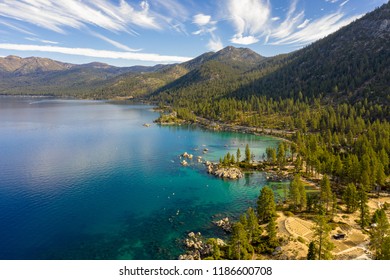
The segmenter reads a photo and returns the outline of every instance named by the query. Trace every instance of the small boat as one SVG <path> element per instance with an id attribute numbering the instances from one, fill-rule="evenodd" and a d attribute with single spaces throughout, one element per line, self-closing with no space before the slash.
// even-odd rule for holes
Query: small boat
<path id="1" fill-rule="evenodd" d="M 145 127 L 150 127 L 152 125 L 150 124 L 146 123 L 142 125 Z"/>

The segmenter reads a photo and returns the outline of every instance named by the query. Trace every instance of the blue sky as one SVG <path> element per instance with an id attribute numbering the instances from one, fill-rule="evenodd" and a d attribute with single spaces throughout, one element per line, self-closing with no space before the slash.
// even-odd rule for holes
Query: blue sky
<path id="1" fill-rule="evenodd" d="M 98 61 L 120 66 L 165 64 L 185 61 L 208 51 L 216 51 L 226 46 L 247 47 L 265 56 L 271 56 L 292 51 L 303 47 L 335 31 L 380 6 L 389 0 L 209 0 L 110 0 L 0 0 L 0 56 L 15 55 L 24 57 L 33 56 L 45 57 L 72 63 L 84 63 Z"/>

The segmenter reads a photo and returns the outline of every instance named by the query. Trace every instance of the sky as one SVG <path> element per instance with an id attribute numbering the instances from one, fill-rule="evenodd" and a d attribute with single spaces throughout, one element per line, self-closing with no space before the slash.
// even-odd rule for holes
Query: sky
<path id="1" fill-rule="evenodd" d="M 117 66 L 151 65 L 183 62 L 209 51 L 217 51 L 227 46 L 242 47 L 249 48 L 264 56 L 272 56 L 297 50 L 334 32 L 387 2 L 389 0 L 208 0 L 51 0 L 0 0 L 0 56 L 15 55 L 23 57 L 36 56 L 49 58 L 61 61 L 79 64 L 97 61 Z"/>

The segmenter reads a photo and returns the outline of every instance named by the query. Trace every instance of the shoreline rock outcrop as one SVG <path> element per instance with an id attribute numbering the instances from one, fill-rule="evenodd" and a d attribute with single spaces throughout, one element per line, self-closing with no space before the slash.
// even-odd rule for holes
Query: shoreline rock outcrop
<path id="1" fill-rule="evenodd" d="M 220 167 L 219 164 L 215 164 L 208 161 L 204 164 L 207 166 L 207 171 L 208 173 L 220 178 L 233 179 L 233 180 L 242 178 L 243 176 L 243 172 L 237 167 Z"/>
<path id="2" fill-rule="evenodd" d="M 194 232 L 190 232 L 187 237 L 184 241 L 184 244 L 187 250 L 186 250 L 185 254 L 180 255 L 178 258 L 180 260 L 200 260 L 203 258 L 209 257 L 213 251 L 214 249 L 213 245 L 211 244 L 203 238 L 200 232 L 199 232 L 195 234 Z M 222 247 L 226 247 L 227 245 L 222 239 L 216 238 L 215 241 L 217 246 Z"/>
<path id="3" fill-rule="evenodd" d="M 178 260 L 201 260 L 202 256 L 206 256 L 210 254 L 211 246 L 205 242 L 203 242 L 201 233 L 199 232 L 195 234 L 194 232 L 190 232 L 187 236 L 189 237 L 184 240 L 184 245 L 186 246 L 187 250 L 185 254 L 179 256 Z"/>
<path id="4" fill-rule="evenodd" d="M 230 222 L 228 217 L 224 218 L 220 220 L 213 222 L 215 225 L 223 229 L 224 231 L 229 233 L 232 232 L 232 224 Z"/>

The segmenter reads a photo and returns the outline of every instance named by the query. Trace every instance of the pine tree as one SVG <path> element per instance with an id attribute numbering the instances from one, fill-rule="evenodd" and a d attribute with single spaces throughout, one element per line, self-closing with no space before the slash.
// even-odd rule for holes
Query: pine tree
<path id="1" fill-rule="evenodd" d="M 276 216 L 276 210 L 274 198 L 274 194 L 272 190 L 272 189 L 267 186 L 265 186 L 260 190 L 260 195 L 257 201 L 257 211 L 259 219 L 261 222 L 265 223 L 270 221 L 272 217 Z"/>
<path id="2" fill-rule="evenodd" d="M 318 250 L 317 255 L 318 253 L 318 259 L 321 260 L 328 260 L 333 258 L 331 251 L 334 247 L 333 243 L 329 240 L 329 234 L 331 230 L 331 228 L 326 219 L 325 215 L 321 214 L 316 217 L 316 225 L 314 228 L 314 235 Z"/>
<path id="3" fill-rule="evenodd" d="M 277 233 L 276 226 L 275 217 L 272 217 L 268 223 L 267 227 L 268 245 L 273 248 L 278 246 L 277 237 Z"/>
<path id="4" fill-rule="evenodd" d="M 248 144 L 246 144 L 245 153 L 245 161 L 246 163 L 250 163 L 251 158 L 251 154 L 250 149 Z"/>
<path id="5" fill-rule="evenodd" d="M 313 241 L 312 240 L 309 244 L 307 259 L 308 260 L 315 260 L 316 258 L 317 253 L 316 251 L 315 242 Z"/>
<path id="6" fill-rule="evenodd" d="M 383 209 L 378 209 L 374 214 L 372 219 L 374 223 L 372 228 L 370 232 L 370 245 L 371 249 L 375 252 L 375 255 L 377 259 L 381 258 L 382 254 L 382 247 L 386 237 L 390 235 L 390 226 L 386 213 Z"/>
<path id="7" fill-rule="evenodd" d="M 284 167 L 285 161 L 285 156 L 286 152 L 285 151 L 285 147 L 283 142 L 280 142 L 278 146 L 277 153 L 277 160 L 279 165 L 279 169 L 282 169 Z"/>
<path id="8" fill-rule="evenodd" d="M 234 154 L 233 155 L 232 153 L 230 162 L 233 166 L 236 162 L 236 160 Z"/>
<path id="9" fill-rule="evenodd" d="M 300 209 L 301 211 L 307 207 L 307 196 L 305 187 L 302 182 L 301 179 L 299 185 L 300 201 Z"/>
<path id="10" fill-rule="evenodd" d="M 384 238 L 383 242 L 381 247 L 380 254 L 376 255 L 376 259 L 381 260 L 390 260 L 390 236 L 388 236 Z"/>
<path id="11" fill-rule="evenodd" d="M 277 155 L 276 157 L 276 152 L 275 148 L 267 147 L 266 150 L 267 157 L 267 161 L 271 163 L 275 163 L 276 161 Z"/>
<path id="12" fill-rule="evenodd" d="M 257 242 L 259 241 L 262 229 L 259 227 L 258 221 L 258 217 L 257 219 L 254 209 L 250 207 L 247 211 L 246 214 L 247 220 L 247 224 L 246 229 L 248 233 L 248 239 L 250 243 Z"/>
<path id="13" fill-rule="evenodd" d="M 351 184 L 348 184 L 344 192 L 343 196 L 343 200 L 346 205 L 346 211 L 349 213 L 354 213 L 357 209 L 359 204 L 358 199 L 358 194 L 356 188 L 356 187 L 353 183 L 349 183 Z"/>
<path id="14" fill-rule="evenodd" d="M 238 260 L 245 260 L 250 259 L 253 248 L 249 243 L 249 241 L 247 237 L 247 234 L 243 225 L 239 222 L 238 222 L 233 225 L 232 230 L 232 234 L 230 244 L 230 250 L 229 255 L 231 259 Z"/>
<path id="15" fill-rule="evenodd" d="M 321 182 L 320 187 L 320 199 L 322 204 L 325 205 L 325 208 L 327 212 L 329 209 L 329 205 L 332 199 L 332 193 L 328 176 L 325 174 Z"/>
<path id="16" fill-rule="evenodd" d="M 300 180 L 299 175 L 295 175 L 293 180 L 290 183 L 289 194 L 290 198 L 294 205 L 294 208 L 297 209 L 301 199 L 300 197 L 299 186 L 299 182 Z"/>
<path id="17" fill-rule="evenodd" d="M 368 214 L 369 216 L 367 201 L 368 203 L 368 198 L 364 186 L 361 186 L 358 193 L 359 202 L 360 218 L 359 223 L 362 229 L 364 229 L 369 223 L 369 219 Z"/>
<path id="18" fill-rule="evenodd" d="M 207 242 L 210 246 L 211 244 L 211 250 L 212 254 L 210 259 L 215 260 L 220 260 L 221 258 L 221 251 L 218 244 L 217 240 L 214 238 L 209 238 Z"/>
<path id="19" fill-rule="evenodd" d="M 238 147 L 236 154 L 237 161 L 239 164 L 241 156 L 241 152 L 239 148 Z"/>

